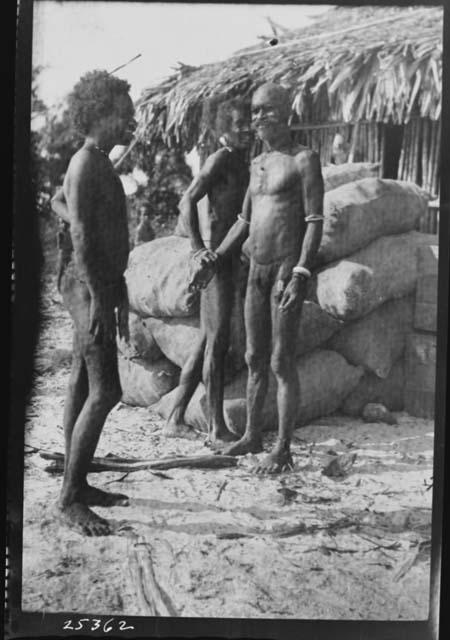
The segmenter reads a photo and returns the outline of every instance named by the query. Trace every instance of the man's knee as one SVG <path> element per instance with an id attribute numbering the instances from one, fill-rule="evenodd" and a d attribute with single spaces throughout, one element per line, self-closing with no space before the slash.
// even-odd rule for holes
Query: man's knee
<path id="1" fill-rule="evenodd" d="M 268 369 L 269 361 L 268 355 L 262 351 L 253 349 L 247 349 L 245 356 L 245 361 L 250 371 L 257 372 L 264 371 Z"/>
<path id="2" fill-rule="evenodd" d="M 94 409 L 108 411 L 112 409 L 121 399 L 122 395 L 122 391 L 119 381 L 117 383 L 92 390 L 90 394 L 90 402 Z"/>
<path id="3" fill-rule="evenodd" d="M 220 326 L 217 330 L 210 332 L 207 338 L 205 352 L 205 358 L 215 358 L 219 357 L 224 356 L 229 346 L 229 339 L 230 333 L 228 329 Z"/>
<path id="4" fill-rule="evenodd" d="M 291 374 L 295 367 L 295 359 L 293 354 L 275 350 L 272 354 L 270 362 L 271 367 L 272 371 L 276 377 L 283 378 L 287 377 Z"/>
<path id="5" fill-rule="evenodd" d="M 116 388 L 112 389 L 109 389 L 102 392 L 95 392 L 90 395 L 90 402 L 93 409 L 102 412 L 108 412 L 120 401 L 122 394 L 120 388 Z"/>
<path id="6" fill-rule="evenodd" d="M 221 370 L 223 371 L 228 344 L 220 340 L 216 341 L 208 341 L 205 350 L 205 355 L 203 363 L 203 378 L 208 379 L 209 377 L 217 375 Z"/>

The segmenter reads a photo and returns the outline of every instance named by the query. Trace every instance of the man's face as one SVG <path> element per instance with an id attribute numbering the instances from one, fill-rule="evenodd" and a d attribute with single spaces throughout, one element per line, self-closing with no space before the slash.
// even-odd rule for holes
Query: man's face
<path id="1" fill-rule="evenodd" d="M 227 135 L 228 142 L 232 146 L 239 149 L 247 149 L 250 143 L 251 134 L 248 120 L 245 113 L 236 109 L 234 109 L 231 114 L 231 123 L 230 130 Z"/>
<path id="2" fill-rule="evenodd" d="M 128 145 L 132 140 L 136 127 L 136 122 L 134 119 L 134 107 L 131 99 L 129 95 L 119 95 L 114 98 L 114 105 L 112 114 L 104 119 L 102 128 L 110 140 L 115 144 Z"/>
<path id="3" fill-rule="evenodd" d="M 286 109 L 284 103 L 271 92 L 264 90 L 260 90 L 255 93 L 252 100 L 252 125 L 261 141 L 270 140 L 282 129 L 287 125 Z"/>

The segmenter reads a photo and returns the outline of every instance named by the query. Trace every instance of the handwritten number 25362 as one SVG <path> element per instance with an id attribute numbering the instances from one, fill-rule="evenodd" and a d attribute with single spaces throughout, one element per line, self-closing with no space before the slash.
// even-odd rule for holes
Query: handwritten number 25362
<path id="1" fill-rule="evenodd" d="M 64 623 L 63 629 L 68 630 L 74 630 L 78 631 L 84 629 L 93 631 L 100 630 L 107 633 L 113 630 L 112 624 L 114 621 L 113 617 L 107 620 L 102 624 L 102 619 L 96 619 L 84 618 L 73 622 L 77 625 L 72 627 L 72 620 L 66 620 Z M 122 620 L 117 622 L 119 631 L 132 630 L 135 628 L 130 625 L 127 626 L 126 622 Z"/>

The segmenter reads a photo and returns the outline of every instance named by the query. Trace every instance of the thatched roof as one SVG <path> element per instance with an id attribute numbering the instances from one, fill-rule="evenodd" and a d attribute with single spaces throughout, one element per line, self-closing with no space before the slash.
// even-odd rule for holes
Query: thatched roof
<path id="1" fill-rule="evenodd" d="M 225 61 L 196 68 L 180 65 L 179 70 L 162 83 L 144 91 L 138 106 L 139 137 L 149 142 L 162 139 L 169 143 L 181 143 L 185 149 L 192 148 L 211 126 L 211 113 L 219 102 L 236 95 L 249 96 L 262 82 L 273 81 L 290 88 L 293 95 L 293 122 L 352 122 L 363 120 L 404 123 L 414 114 L 439 120 L 441 109 L 443 7 L 380 7 L 336 7 L 323 14 L 309 26 L 296 31 L 284 29 L 277 33 L 279 43 L 271 47 L 267 40 L 238 52 Z"/>

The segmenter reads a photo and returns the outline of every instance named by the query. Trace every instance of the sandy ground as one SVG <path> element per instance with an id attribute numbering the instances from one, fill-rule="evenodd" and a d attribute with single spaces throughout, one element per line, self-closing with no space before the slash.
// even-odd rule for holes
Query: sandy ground
<path id="1" fill-rule="evenodd" d="M 433 435 L 433 422 L 397 413 L 398 425 L 371 424 L 341 416 L 329 416 L 295 432 L 293 447 L 295 471 L 263 479 L 251 473 L 258 456 L 242 457 L 237 468 L 214 470 L 172 469 L 163 473 L 143 471 L 128 474 L 105 472 L 89 475 L 92 484 L 129 494 L 131 506 L 95 509 L 113 524 L 114 536 L 87 539 L 58 525 L 53 512 L 62 476 L 48 473 L 38 450 L 63 451 L 62 414 L 65 388 L 70 366 L 71 323 L 53 286 L 47 286 L 43 303 L 43 326 L 36 364 L 36 377 L 26 425 L 23 575 L 23 609 L 27 611 L 130 615 L 146 615 L 129 561 L 137 541 L 142 543 L 160 589 L 176 615 L 206 617 L 410 620 L 427 619 L 430 559 Z M 156 458 L 177 454 L 207 453 L 201 435 L 197 441 L 167 440 L 161 436 L 161 420 L 150 410 L 119 405 L 109 416 L 96 454 Z M 357 454 L 353 465 L 344 477 L 327 477 L 321 471 L 338 453 Z M 274 436 L 270 434 L 265 437 L 266 449 Z"/>

